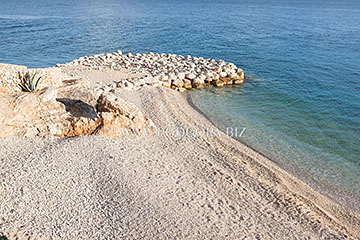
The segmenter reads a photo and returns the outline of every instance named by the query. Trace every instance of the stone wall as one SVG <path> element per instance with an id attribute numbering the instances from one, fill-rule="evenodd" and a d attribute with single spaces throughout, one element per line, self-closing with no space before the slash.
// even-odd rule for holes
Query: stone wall
<path id="1" fill-rule="evenodd" d="M 39 89 L 51 86 L 59 86 L 64 78 L 60 68 L 55 67 L 40 69 L 29 69 L 25 66 L 14 65 L 8 64 L 0 64 L 0 91 L 10 91 L 8 92 L 17 91 L 21 91 L 20 85 L 22 81 L 22 77 L 27 73 L 32 73 L 38 70 L 38 75 L 43 77 L 39 84 Z"/>

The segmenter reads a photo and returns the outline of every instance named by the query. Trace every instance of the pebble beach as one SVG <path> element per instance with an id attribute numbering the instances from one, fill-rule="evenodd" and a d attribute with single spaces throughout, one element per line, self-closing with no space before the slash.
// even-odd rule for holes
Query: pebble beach
<path id="1" fill-rule="evenodd" d="M 73 137 L 55 137 L 50 135 L 32 136 L 9 136 L 0 140 L 0 233 L 10 239 L 244 239 L 356 239 L 360 237 L 360 216 L 319 193 L 263 156 L 223 133 L 216 136 L 206 136 L 175 138 L 166 134 L 160 137 L 142 135 L 116 136 L 116 127 L 133 126 L 152 126 L 172 128 L 217 128 L 191 105 L 186 92 L 175 91 L 186 87 L 175 84 L 189 80 L 192 87 L 199 87 L 196 83 L 204 78 L 202 86 L 226 79 L 230 76 L 232 85 L 244 78 L 243 72 L 231 63 L 194 58 L 189 62 L 186 57 L 148 53 L 137 55 L 100 55 L 96 57 L 85 57 L 57 67 L 65 77 L 61 78 L 58 89 L 33 95 L 35 99 L 53 104 L 60 95 L 87 103 L 100 115 L 85 121 L 83 113 L 78 119 L 79 112 L 66 108 L 72 116 L 72 134 L 80 133 Z M 97 122 L 95 132 L 83 132 Z M 160 57 L 147 65 L 145 59 Z M 78 128 L 74 128 L 73 121 L 83 124 Z M 11 96 L 25 94 L 14 91 Z M 179 57 L 179 63 L 169 63 Z M 0 93 L 4 97 L 9 91 Z M 99 131 L 105 134 L 96 135 Z"/>
<path id="2" fill-rule="evenodd" d="M 91 239 L 177 239 L 252 240 L 323 239 L 360 240 L 360 68 L 360 5 L 358 0 L 306 1 L 214 1 L 140 0 L 72 1 L 19 0 L 0 3 L 0 240 Z"/>

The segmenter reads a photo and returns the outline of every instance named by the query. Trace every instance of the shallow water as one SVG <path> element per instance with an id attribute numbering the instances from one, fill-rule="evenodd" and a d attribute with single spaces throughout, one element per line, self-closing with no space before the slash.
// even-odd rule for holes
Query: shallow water
<path id="1" fill-rule="evenodd" d="M 136 52 L 164 52 L 224 59 L 233 62 L 244 69 L 250 80 L 243 87 L 213 88 L 191 92 L 194 103 L 215 122 L 221 126 L 239 126 L 247 128 L 242 141 L 268 156 L 285 168 L 299 175 L 315 186 L 318 190 L 360 210 L 360 146 L 360 16 L 360 3 L 354 0 L 344 1 L 337 0 L 303 1 L 213 1 L 177 1 L 163 0 L 159 1 L 83 0 L 55 0 L 50 2 L 43 0 L 26 0 L 10 1 L 0 0 L 0 62 L 28 65 L 32 67 L 45 67 L 67 62 L 81 56 L 118 50 Z"/>

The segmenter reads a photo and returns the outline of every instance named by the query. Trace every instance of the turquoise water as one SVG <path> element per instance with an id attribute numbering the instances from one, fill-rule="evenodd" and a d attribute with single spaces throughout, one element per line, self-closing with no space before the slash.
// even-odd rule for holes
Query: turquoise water
<path id="1" fill-rule="evenodd" d="M 164 52 L 224 59 L 233 62 L 244 69 L 249 80 L 243 87 L 213 88 L 190 92 L 194 103 L 212 120 L 220 126 L 238 126 L 247 128 L 242 141 L 268 156 L 284 168 L 297 174 L 321 192 L 360 210 L 360 43 L 360 4 L 357 0 L 284 1 L 210 1 L 145 0 L 123 1 L 119 0 L 91 1 L 80 0 L 76 1 L 64 0 L 10 1 L 0 0 L 0 62 L 28 65 L 32 67 L 45 67 L 69 61 L 81 56 L 113 51 L 120 49 L 124 52 Z"/>

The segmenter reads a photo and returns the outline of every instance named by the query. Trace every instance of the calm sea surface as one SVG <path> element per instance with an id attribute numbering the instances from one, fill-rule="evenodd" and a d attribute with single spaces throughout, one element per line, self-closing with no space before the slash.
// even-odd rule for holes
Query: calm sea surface
<path id="1" fill-rule="evenodd" d="M 360 2 L 356 0 L 313 0 L 231 1 L 147 0 L 139 1 L 105 0 L 101 1 L 41 0 L 0 0 L 0 62 L 26 65 L 30 67 L 45 67 L 69 61 L 81 56 L 118 50 L 125 52 L 165 52 L 214 58 L 233 62 L 245 70 L 249 81 L 240 87 L 213 88 L 191 91 L 192 100 L 212 121 L 222 128 L 229 127 L 246 127 L 246 133 L 240 140 L 269 157 L 284 168 L 298 175 L 323 193 L 360 211 Z"/>

